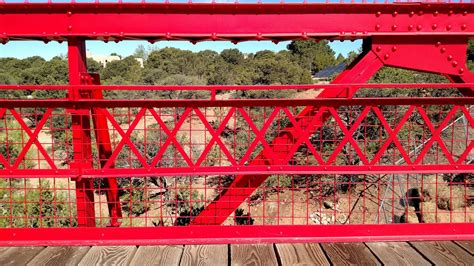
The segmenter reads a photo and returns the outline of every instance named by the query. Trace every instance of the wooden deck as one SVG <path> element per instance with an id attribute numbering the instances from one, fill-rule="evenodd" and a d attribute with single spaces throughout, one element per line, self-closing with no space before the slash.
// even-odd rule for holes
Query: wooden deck
<path id="1" fill-rule="evenodd" d="M 66 246 L 60 247 L 6 247 L 0 248 L 0 265 L 108 265 L 297 265 L 331 265 L 352 264 L 375 265 L 398 265 L 403 264 L 420 265 L 474 265 L 474 241 L 433 241 L 431 242 L 383 242 L 361 243 L 336 243 L 276 244 L 238 245 L 200 245 L 178 246 L 115 246 L 73 247 Z"/>

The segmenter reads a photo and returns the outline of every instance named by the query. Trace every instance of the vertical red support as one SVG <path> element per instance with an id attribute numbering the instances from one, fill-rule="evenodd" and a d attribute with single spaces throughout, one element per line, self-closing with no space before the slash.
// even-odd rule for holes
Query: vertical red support
<path id="1" fill-rule="evenodd" d="M 91 135 L 90 120 L 90 110 L 71 110 L 72 124 L 73 152 L 74 162 L 70 168 L 76 168 L 80 170 L 84 168 L 93 168 L 92 157 Z M 94 192 L 93 179 L 83 179 L 79 176 L 76 181 L 76 198 L 78 226 L 95 227 Z M 74 38 L 69 38 L 68 43 L 69 85 L 80 85 L 84 83 L 83 74 L 87 72 L 85 40 Z M 82 97 L 81 92 L 76 88 L 69 90 L 69 98 L 72 100 Z"/>
<path id="2" fill-rule="evenodd" d="M 94 108 L 91 110 L 95 133 L 99 159 L 101 169 L 107 163 L 112 154 L 112 148 L 107 120 L 101 108 Z M 109 227 L 117 227 L 121 224 L 120 220 L 122 216 L 120 201 L 118 193 L 118 186 L 117 179 L 113 177 L 104 178 L 110 221 Z M 90 98 L 97 99 L 103 99 L 103 95 L 101 90 L 93 90 L 91 93 Z M 96 74 L 89 74 L 92 78 L 92 83 L 95 85 L 100 85 L 100 76 Z M 109 168 L 114 168 L 115 164 L 113 162 Z"/>

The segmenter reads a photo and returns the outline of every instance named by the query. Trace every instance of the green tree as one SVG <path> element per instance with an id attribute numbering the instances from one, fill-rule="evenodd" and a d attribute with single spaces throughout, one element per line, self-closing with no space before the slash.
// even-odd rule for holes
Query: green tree
<path id="1" fill-rule="evenodd" d="M 130 56 L 121 60 L 111 61 L 107 65 L 101 73 L 104 84 L 135 84 L 140 83 L 141 79 L 141 75 L 142 69 L 139 63 L 134 57 Z"/>
<path id="2" fill-rule="evenodd" d="M 244 55 L 237 49 L 226 49 L 222 51 L 220 55 L 222 57 L 226 63 L 236 65 L 243 63 L 244 59 Z"/>
<path id="3" fill-rule="evenodd" d="M 310 40 L 304 41 L 293 41 L 286 47 L 296 58 L 299 62 L 302 68 L 309 70 L 312 72 L 316 72 L 321 70 L 328 66 L 335 65 L 336 61 L 334 52 L 329 46 L 327 41 L 323 41 L 317 42 Z"/>

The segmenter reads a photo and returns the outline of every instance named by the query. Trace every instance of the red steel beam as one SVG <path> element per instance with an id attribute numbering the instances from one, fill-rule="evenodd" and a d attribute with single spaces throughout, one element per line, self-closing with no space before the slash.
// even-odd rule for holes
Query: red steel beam
<path id="1" fill-rule="evenodd" d="M 70 109 L 72 124 L 73 162 L 70 167 L 80 170 L 84 168 L 93 168 L 92 159 L 91 132 L 90 123 L 90 109 Z M 83 179 L 79 176 L 76 180 L 76 196 L 77 216 L 78 226 L 95 227 L 94 190 L 93 179 Z M 68 54 L 69 76 L 69 81 L 71 85 L 78 85 L 83 83 L 81 76 L 87 70 L 86 61 L 86 56 L 85 41 L 73 38 L 68 43 Z M 70 90 L 68 96 L 72 99 L 78 99 L 84 95 L 77 90 Z"/>
<path id="2" fill-rule="evenodd" d="M 162 40 L 186 40 L 194 42 L 209 40 L 228 40 L 236 42 L 250 40 L 271 40 L 275 42 L 286 40 L 303 39 L 355 39 L 373 36 L 423 35 L 456 36 L 472 36 L 474 29 L 474 3 L 433 3 L 349 4 L 320 4 L 314 3 L 270 4 L 162 3 L 0 3 L 0 42 L 28 39 L 50 41 L 62 41 L 72 36 L 108 41 L 134 40 L 139 39 L 148 40 L 152 42 Z"/>
<path id="3" fill-rule="evenodd" d="M 0 242 L 0 246 L 50 246 L 73 245 L 156 245 L 211 244 L 291 243 L 306 242 L 348 242 L 391 241 L 423 241 L 446 240 L 474 240 L 474 226 L 470 223 L 459 223 L 441 224 L 388 224 L 356 225 L 270 225 L 260 226 L 256 225 L 248 226 L 187 226 L 183 227 L 177 226 L 170 227 L 162 226 L 157 227 L 115 228 L 3 228 Z"/>

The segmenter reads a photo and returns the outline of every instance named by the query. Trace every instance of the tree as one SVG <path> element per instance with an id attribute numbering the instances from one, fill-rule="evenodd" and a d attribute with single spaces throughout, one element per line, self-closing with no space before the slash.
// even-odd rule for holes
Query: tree
<path id="1" fill-rule="evenodd" d="M 135 50 L 133 56 L 137 58 L 143 58 L 141 59 L 146 60 L 148 55 L 148 54 L 144 45 L 139 45 Z"/>
<path id="2" fill-rule="evenodd" d="M 317 72 L 324 68 L 328 66 L 335 65 L 336 61 L 334 52 L 329 46 L 327 41 L 316 42 L 312 40 L 307 40 L 303 41 L 293 41 L 286 47 L 296 58 L 299 62 L 302 68 L 310 70 L 312 72 Z"/>
<path id="3" fill-rule="evenodd" d="M 342 54 L 338 54 L 337 58 L 336 59 L 336 64 L 338 64 L 342 63 L 346 61 L 346 59 Z"/>
<path id="4" fill-rule="evenodd" d="M 244 60 L 244 55 L 237 49 L 226 49 L 222 51 L 220 55 L 222 57 L 226 63 L 230 64 L 235 65 L 241 64 Z"/>
<path id="5" fill-rule="evenodd" d="M 120 60 L 112 61 L 107 64 L 102 73 L 102 77 L 105 84 L 135 84 L 141 82 L 141 75 L 142 69 L 139 63 L 134 57 L 130 56 Z"/>

